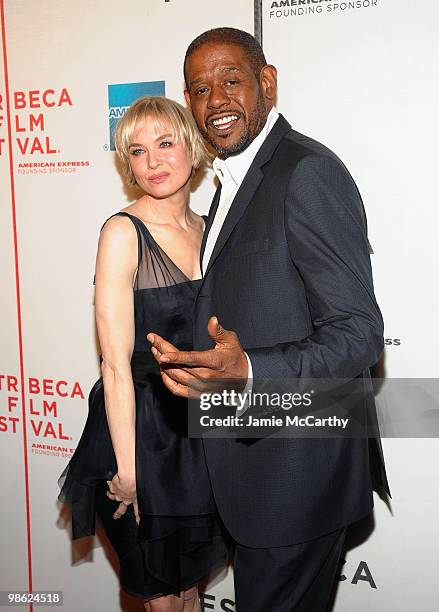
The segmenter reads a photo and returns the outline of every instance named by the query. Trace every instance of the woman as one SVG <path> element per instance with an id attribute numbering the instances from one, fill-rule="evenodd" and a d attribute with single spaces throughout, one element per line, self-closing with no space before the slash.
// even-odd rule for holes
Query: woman
<path id="1" fill-rule="evenodd" d="M 145 336 L 151 328 L 184 350 L 192 347 L 192 309 L 200 278 L 199 255 L 204 221 L 189 208 L 190 178 L 206 156 L 204 146 L 189 112 L 173 101 L 159 97 L 143 97 L 136 101 L 119 121 L 115 134 L 116 151 L 131 185 L 137 184 L 145 194 L 141 198 L 107 220 L 101 231 L 96 262 L 95 295 L 96 320 L 101 350 L 101 377 L 90 391 L 88 419 L 76 452 L 60 478 L 60 499 L 71 505 L 73 539 L 94 533 L 97 512 L 120 559 L 120 581 L 125 590 L 144 599 L 146 611 L 199 611 L 197 584 L 211 569 L 227 562 L 227 550 L 212 497 L 201 441 L 187 438 L 187 403 L 172 395 L 161 382 L 160 374 Z"/>

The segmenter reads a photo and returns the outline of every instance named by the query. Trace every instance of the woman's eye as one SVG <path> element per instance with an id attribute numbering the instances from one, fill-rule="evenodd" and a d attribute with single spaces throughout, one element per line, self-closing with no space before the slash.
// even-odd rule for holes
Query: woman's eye
<path id="1" fill-rule="evenodd" d="M 130 154 L 136 156 L 137 156 L 143 153 L 143 149 L 137 148 L 135 149 L 131 149 Z"/>
<path id="2" fill-rule="evenodd" d="M 170 141 L 161 141 L 160 146 L 162 148 L 166 148 L 171 147 L 173 143 Z"/>

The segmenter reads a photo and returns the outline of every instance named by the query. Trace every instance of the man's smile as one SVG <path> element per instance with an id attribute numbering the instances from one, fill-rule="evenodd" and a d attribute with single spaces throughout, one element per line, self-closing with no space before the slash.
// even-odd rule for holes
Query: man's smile
<path id="1" fill-rule="evenodd" d="M 212 128 L 214 132 L 219 133 L 224 133 L 230 131 L 236 124 L 240 119 L 240 114 L 234 112 L 226 114 L 210 116 L 207 122 L 208 128 Z"/>

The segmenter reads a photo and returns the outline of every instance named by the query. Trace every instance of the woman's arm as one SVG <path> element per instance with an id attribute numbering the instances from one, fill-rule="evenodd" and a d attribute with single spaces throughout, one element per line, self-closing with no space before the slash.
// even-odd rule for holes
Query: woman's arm
<path id="1" fill-rule="evenodd" d="M 137 266 L 137 237 L 135 228 L 129 219 L 121 217 L 114 217 L 109 219 L 102 229 L 99 241 L 96 264 L 95 291 L 95 302 L 96 322 L 103 360 L 101 366 L 107 419 L 117 463 L 118 472 L 111 483 L 110 489 L 114 494 L 113 499 L 133 502 L 136 496 L 135 489 L 135 398 L 130 363 L 134 345 L 134 317 L 133 284 L 134 276 Z"/>

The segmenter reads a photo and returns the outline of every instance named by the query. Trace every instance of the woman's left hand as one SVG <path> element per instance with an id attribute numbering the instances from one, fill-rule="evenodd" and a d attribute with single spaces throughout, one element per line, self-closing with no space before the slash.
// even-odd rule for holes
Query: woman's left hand
<path id="1" fill-rule="evenodd" d="M 127 502 L 121 502 L 118 507 L 116 511 L 113 515 L 113 518 L 116 519 L 121 518 L 126 512 L 130 504 Z M 140 517 L 138 507 L 137 499 L 132 502 L 133 503 L 133 507 L 136 523 L 139 524 L 140 522 Z"/>
<path id="2" fill-rule="evenodd" d="M 136 485 L 136 481 L 135 477 L 120 477 L 118 473 L 116 473 L 112 480 L 107 482 L 108 487 L 107 496 L 114 501 L 118 501 L 121 502 L 113 517 L 116 519 L 124 515 L 129 505 L 132 503 L 137 523 L 139 522 L 139 515 L 137 502 Z"/>
<path id="3" fill-rule="evenodd" d="M 112 480 L 107 482 L 108 488 L 107 495 L 110 499 L 121 502 L 124 501 L 131 503 L 136 499 L 136 482 L 135 475 L 126 477 L 123 477 L 116 473 Z"/>

